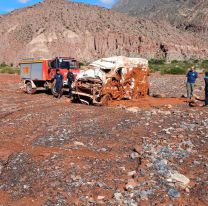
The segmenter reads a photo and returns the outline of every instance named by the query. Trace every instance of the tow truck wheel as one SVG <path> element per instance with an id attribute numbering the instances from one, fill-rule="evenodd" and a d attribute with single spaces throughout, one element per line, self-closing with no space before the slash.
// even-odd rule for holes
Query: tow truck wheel
<path id="1" fill-rule="evenodd" d="M 55 85 L 56 84 L 52 84 L 51 90 L 51 94 L 52 93 L 54 97 L 58 97 L 60 95 L 56 92 Z M 63 93 L 63 88 L 61 91 L 61 97 Z"/>
<path id="2" fill-rule="evenodd" d="M 55 88 L 55 84 L 53 84 L 52 83 L 51 92 L 54 97 L 58 97 L 58 93 L 57 93 Z"/>
<path id="3" fill-rule="evenodd" d="M 26 92 L 29 94 L 34 94 L 36 91 L 36 89 L 32 88 L 32 83 L 31 82 L 27 82 L 26 85 Z"/>
<path id="4" fill-rule="evenodd" d="M 112 99 L 110 94 L 108 94 L 104 95 L 101 99 L 101 104 L 104 106 L 108 106 L 110 102 Z"/>

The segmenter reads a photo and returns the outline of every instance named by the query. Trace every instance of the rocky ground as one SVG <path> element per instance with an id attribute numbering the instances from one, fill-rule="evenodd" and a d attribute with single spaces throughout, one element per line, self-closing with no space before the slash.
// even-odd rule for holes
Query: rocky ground
<path id="1" fill-rule="evenodd" d="M 151 94 L 159 94 L 165 97 L 179 97 L 186 96 L 186 77 L 183 75 L 167 75 L 153 74 L 155 75 L 151 75 L 150 80 L 151 78 L 151 88 L 150 90 Z M 202 98 L 204 98 L 204 85 L 203 74 L 199 74 L 199 79 L 197 79 L 195 87 L 195 91 L 194 95 L 197 97 Z"/>
<path id="2" fill-rule="evenodd" d="M 179 98 L 185 91 L 183 76 L 164 76 L 152 75 L 151 80 L 151 93 L 177 98 L 149 98 L 133 101 L 117 102 L 108 107 L 98 107 L 73 104 L 65 97 L 59 100 L 55 99 L 50 95 L 40 92 L 34 95 L 28 95 L 20 91 L 18 76 L 8 75 L 0 75 L 0 80 L 5 83 L 0 85 L 0 179 L 0 206 L 28 206 L 32 205 L 39 206 L 92 205 L 125 205 L 129 206 L 144 205 L 163 205 L 167 206 L 180 205 L 207 205 L 208 199 L 208 151 L 207 147 L 208 137 L 207 131 L 208 125 L 208 109 L 202 107 L 190 108 L 184 99 Z M 196 91 L 203 97 L 202 78 L 198 80 Z"/>

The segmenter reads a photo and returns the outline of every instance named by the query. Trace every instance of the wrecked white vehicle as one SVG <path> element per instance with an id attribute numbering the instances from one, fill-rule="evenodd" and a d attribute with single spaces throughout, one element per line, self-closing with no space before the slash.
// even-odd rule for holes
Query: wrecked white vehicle
<path id="1" fill-rule="evenodd" d="M 82 102 L 86 104 L 95 104 L 104 105 L 108 104 L 110 100 L 132 99 L 136 99 L 141 96 L 147 96 L 149 89 L 149 77 L 148 60 L 140 58 L 131 58 L 120 56 L 114 56 L 116 57 L 104 58 L 96 61 L 90 64 L 88 68 L 82 71 L 77 75 L 73 88 L 73 98 Z"/>

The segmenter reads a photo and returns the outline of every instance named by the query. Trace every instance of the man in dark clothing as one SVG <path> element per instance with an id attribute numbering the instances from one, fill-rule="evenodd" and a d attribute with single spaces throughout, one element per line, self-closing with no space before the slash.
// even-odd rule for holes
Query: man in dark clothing
<path id="1" fill-rule="evenodd" d="M 55 88 L 57 95 L 58 93 L 58 98 L 62 97 L 61 96 L 63 84 L 63 75 L 61 74 L 59 69 L 57 69 L 56 74 L 54 78 L 55 82 Z"/>
<path id="2" fill-rule="evenodd" d="M 72 84 L 74 81 L 74 75 L 70 70 L 69 68 L 67 75 L 68 82 L 69 94 L 69 98 L 73 97 L 72 96 Z"/>
<path id="3" fill-rule="evenodd" d="M 204 77 L 205 83 L 205 107 L 208 107 L 208 72 L 205 72 L 205 79 Z"/>
<path id="4" fill-rule="evenodd" d="M 187 78 L 187 85 L 186 83 L 187 89 L 187 98 L 191 99 L 193 97 L 193 93 L 196 80 L 198 77 L 198 73 L 196 72 L 194 67 L 192 67 L 189 71 L 186 76 Z"/>

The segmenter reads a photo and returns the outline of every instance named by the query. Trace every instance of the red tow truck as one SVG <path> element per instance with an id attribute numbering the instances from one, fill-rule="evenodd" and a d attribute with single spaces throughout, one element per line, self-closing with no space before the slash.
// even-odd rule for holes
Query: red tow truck
<path id="1" fill-rule="evenodd" d="M 25 59 L 20 62 L 20 73 L 21 81 L 23 81 L 24 86 L 25 90 L 28 94 L 32 94 L 36 92 L 38 89 L 42 89 L 51 90 L 52 94 L 56 96 L 56 92 L 54 88 L 54 78 L 57 69 L 60 69 L 60 73 L 62 74 L 64 78 L 63 82 L 63 86 L 66 87 L 68 86 L 67 77 L 67 73 L 69 68 L 73 73 L 75 77 L 75 78 L 80 71 L 79 64 L 80 63 L 73 58 L 67 57 L 57 57 L 53 59 Z"/>

